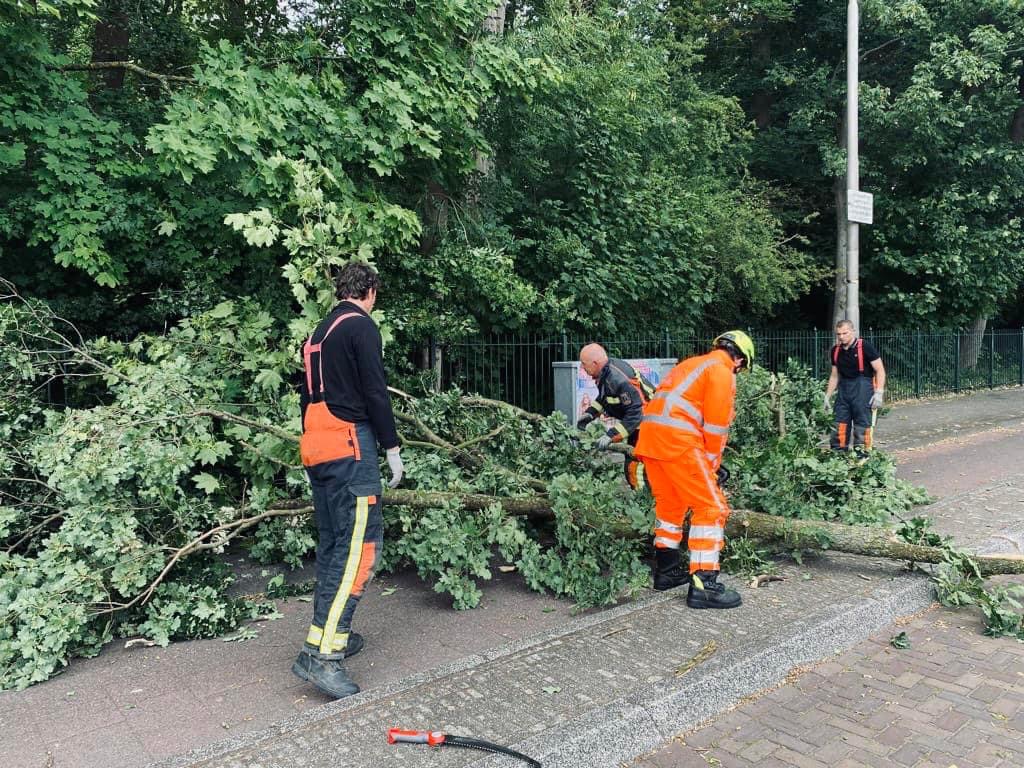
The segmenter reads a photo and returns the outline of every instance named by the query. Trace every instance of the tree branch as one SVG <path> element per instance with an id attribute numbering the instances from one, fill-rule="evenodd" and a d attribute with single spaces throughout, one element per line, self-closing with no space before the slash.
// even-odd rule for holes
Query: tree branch
<path id="1" fill-rule="evenodd" d="M 168 75 L 151 71 L 143 68 L 133 61 L 101 61 L 82 64 L 71 64 L 58 67 L 47 67 L 53 71 L 90 71 L 114 69 L 124 69 L 145 77 L 159 81 L 170 92 L 170 82 L 191 83 L 195 81 L 192 77 L 176 75 Z"/>
<path id="2" fill-rule="evenodd" d="M 259 429 L 270 433 L 282 439 L 295 443 L 299 443 L 299 437 L 276 426 L 259 422 L 248 418 L 225 412 L 211 409 L 201 409 L 194 412 L 192 415 L 197 416 L 205 416 L 224 421 L 232 422 Z"/>
<path id="3" fill-rule="evenodd" d="M 515 415 L 519 417 L 535 423 L 542 423 L 546 417 L 530 412 L 524 410 L 507 402 L 476 396 L 469 396 L 461 398 L 461 402 L 465 405 L 471 407 L 482 407 L 503 408 L 512 411 Z"/>

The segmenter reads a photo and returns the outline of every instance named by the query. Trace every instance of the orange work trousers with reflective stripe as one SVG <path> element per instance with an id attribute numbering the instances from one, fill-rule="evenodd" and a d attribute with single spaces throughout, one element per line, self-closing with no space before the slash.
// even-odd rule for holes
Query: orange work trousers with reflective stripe
<path id="1" fill-rule="evenodd" d="M 672 461 L 643 458 L 646 476 L 655 501 L 655 518 L 654 535 L 656 548 L 678 549 L 682 543 L 684 522 L 687 511 L 691 511 L 688 545 L 689 549 L 689 572 L 720 570 L 719 554 L 724 544 L 724 528 L 730 512 L 726 497 L 717 484 L 715 472 L 702 449 L 696 447 Z"/>

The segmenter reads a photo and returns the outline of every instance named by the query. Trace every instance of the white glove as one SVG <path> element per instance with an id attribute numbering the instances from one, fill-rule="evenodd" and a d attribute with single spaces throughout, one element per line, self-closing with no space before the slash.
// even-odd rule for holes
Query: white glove
<path id="1" fill-rule="evenodd" d="M 831 397 L 829 393 L 825 392 L 823 396 L 823 405 L 825 410 L 829 412 L 832 408 L 831 403 Z"/>
<path id="2" fill-rule="evenodd" d="M 874 391 L 870 401 L 869 406 L 872 409 L 878 409 L 882 407 L 884 402 L 884 390 L 880 389 Z"/>
<path id="3" fill-rule="evenodd" d="M 608 448 L 613 439 L 606 434 L 601 436 L 598 440 L 596 446 L 598 450 L 604 450 Z"/>
<path id="4" fill-rule="evenodd" d="M 402 480 L 404 473 L 404 464 L 400 454 L 400 447 L 394 447 L 386 451 L 386 457 L 388 465 L 392 474 L 392 478 L 388 483 L 388 487 L 392 489 L 396 488 Z"/>

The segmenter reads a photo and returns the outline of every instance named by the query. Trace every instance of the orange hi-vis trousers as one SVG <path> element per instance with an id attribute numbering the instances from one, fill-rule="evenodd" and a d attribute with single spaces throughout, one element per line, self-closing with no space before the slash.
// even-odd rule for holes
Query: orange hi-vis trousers
<path id="1" fill-rule="evenodd" d="M 688 539 L 690 572 L 720 570 L 719 554 L 724 545 L 724 528 L 730 513 L 728 503 L 716 480 L 715 472 L 704 451 L 695 446 L 692 450 L 671 461 L 643 458 L 645 471 L 655 502 L 655 519 L 654 535 L 656 548 L 678 549 L 682 543 L 685 514 L 692 509 Z"/>

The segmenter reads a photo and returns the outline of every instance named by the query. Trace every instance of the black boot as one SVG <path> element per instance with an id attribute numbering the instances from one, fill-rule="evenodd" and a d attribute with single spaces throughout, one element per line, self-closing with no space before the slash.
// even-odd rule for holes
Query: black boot
<path id="1" fill-rule="evenodd" d="M 364 639 L 360 633 L 350 631 L 344 655 L 345 658 L 349 658 L 360 652 L 364 646 Z"/>
<path id="2" fill-rule="evenodd" d="M 726 609 L 740 606 L 742 601 L 739 593 L 718 582 L 718 572 L 712 571 L 699 571 L 693 575 L 687 597 L 687 606 L 696 609 L 707 608 Z"/>
<path id="3" fill-rule="evenodd" d="M 302 679 L 312 683 L 319 689 L 325 693 L 336 698 L 343 698 L 359 692 L 359 686 L 349 678 L 343 664 L 343 654 L 335 654 L 325 655 L 304 647 L 292 667 L 292 672 Z"/>
<path id="4" fill-rule="evenodd" d="M 365 644 L 363 636 L 356 632 L 350 632 L 344 654 L 344 658 L 349 658 L 359 653 L 363 648 Z M 305 650 L 315 654 L 319 652 L 319 647 L 308 642 L 304 646 Z"/>
<path id="5" fill-rule="evenodd" d="M 690 583 L 690 577 L 687 569 L 681 564 L 680 553 L 678 549 L 658 548 L 656 552 L 656 565 L 653 588 L 660 592 Z"/>

